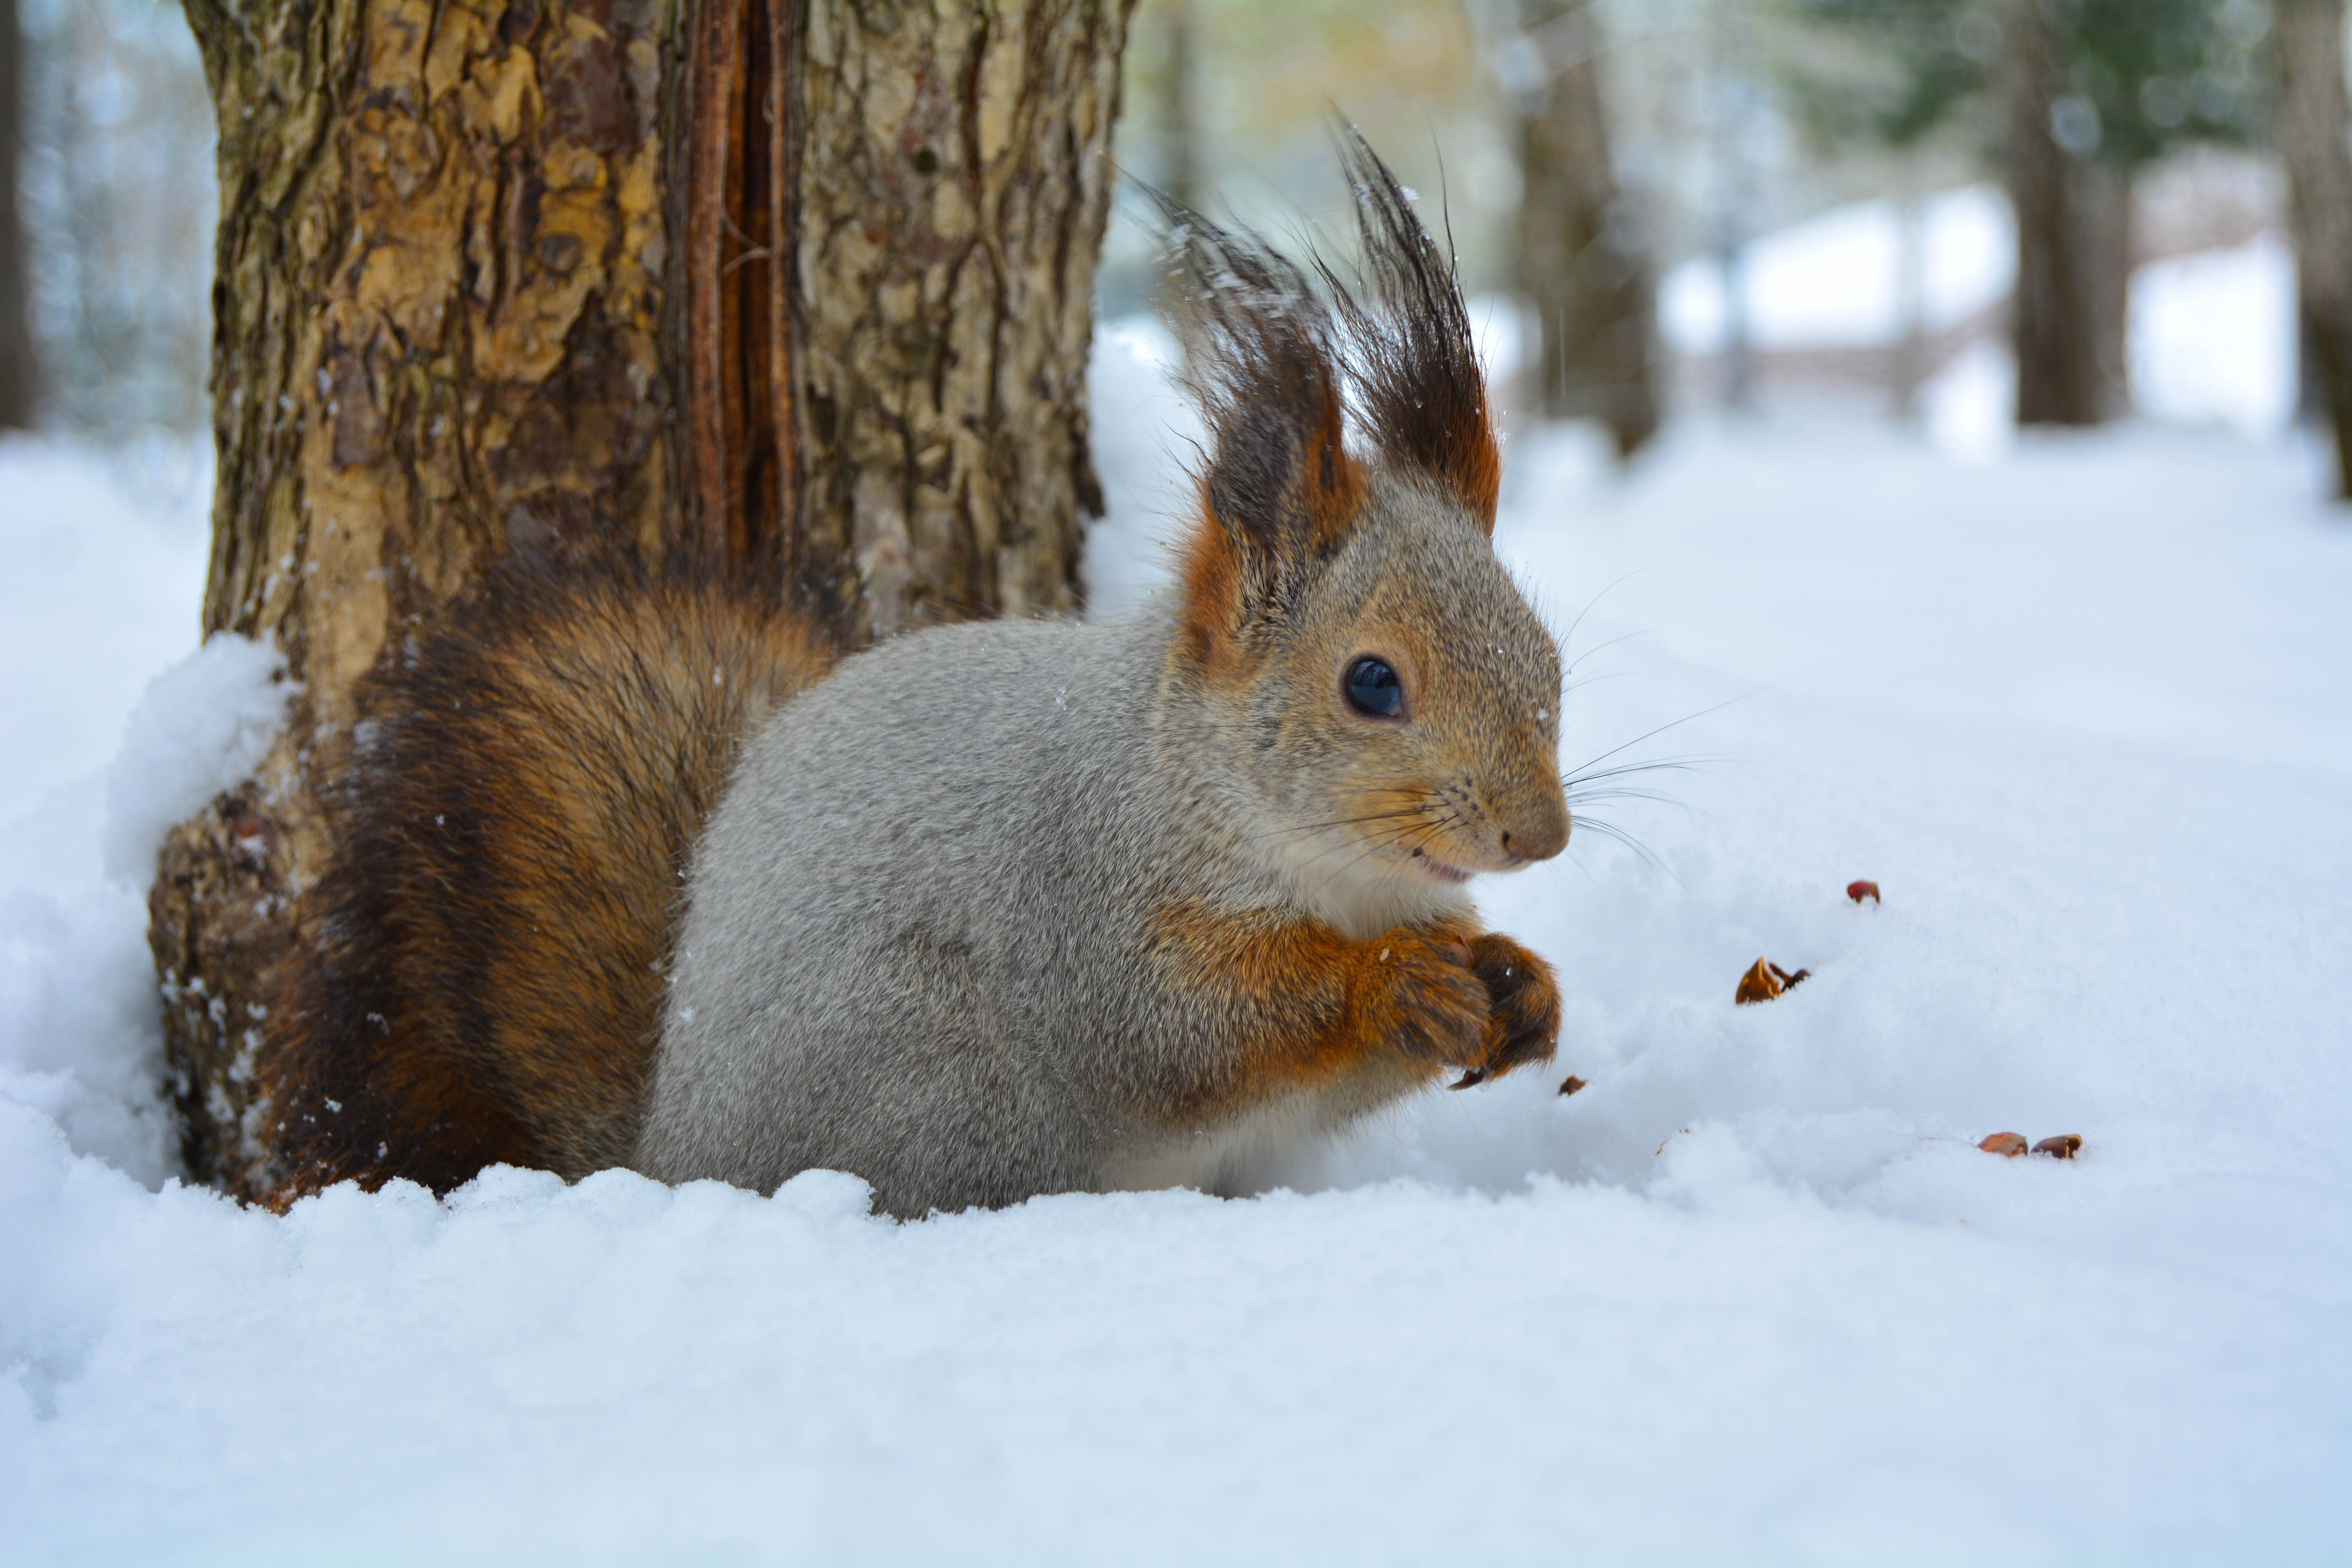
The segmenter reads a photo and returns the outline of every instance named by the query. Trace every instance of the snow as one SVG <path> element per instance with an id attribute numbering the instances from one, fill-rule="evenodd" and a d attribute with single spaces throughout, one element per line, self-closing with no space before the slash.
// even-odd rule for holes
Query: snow
<path id="1" fill-rule="evenodd" d="M 209 441 L 158 441 L 124 452 L 105 453 L 0 434 L 0 543 L 10 569 L 0 573 L 0 823 L 20 817 L 50 792 L 104 767 L 121 746 L 123 721 L 149 679 L 195 647 L 208 550 L 211 479 Z"/>
<path id="2" fill-rule="evenodd" d="M 145 889 L 106 878 L 99 847 L 104 816 L 96 779 L 78 790 L 61 792 L 35 812 L 0 828 L 0 1117 L 20 1106 L 54 1122 L 74 1152 L 93 1157 L 152 1187 L 178 1170 L 178 1136 L 159 1091 L 163 1063 L 153 968 L 145 940 Z M 16 1272 L 20 1232 L 0 1225 L 0 1277 Z M 0 1365 L 22 1351 L 9 1336 L 9 1308 L 0 1304 Z M 0 1205 L 28 1170 L 0 1161 Z"/>
<path id="3" fill-rule="evenodd" d="M 1165 539 L 1192 497 L 1186 470 L 1202 438 L 1202 424 L 1169 378 L 1179 372 L 1181 353 L 1171 333 L 1154 320 L 1124 317 L 1098 328 L 1089 372 L 1093 418 L 1090 433 L 1107 513 L 1092 529 L 1083 569 L 1087 603 L 1097 614 L 1112 614 L 1139 602 L 1168 573 Z"/>
<path id="4" fill-rule="evenodd" d="M 1751 343 L 1759 349 L 1841 347 L 1891 343 L 1902 335 L 1902 207 L 1891 200 L 1844 205 L 1757 238 L 1744 251 L 1738 283 Z M 2001 303 L 2011 289 L 2015 268 L 2014 225 L 2007 202 L 1991 185 L 1973 185 L 1923 197 L 1916 205 L 1921 262 L 1920 309 L 1923 325 L 1930 334 L 1959 325 Z M 1719 353 L 1727 321 L 1723 268 L 1713 257 L 1699 257 L 1671 268 L 1661 281 L 1659 302 L 1662 334 L 1675 352 L 1693 355 Z"/>
<path id="5" fill-rule="evenodd" d="M 2292 247 L 2278 234 L 2264 234 L 2241 246 L 2178 257 L 2143 266 L 2134 274 L 2128 330 L 2132 390 L 2137 407 L 2155 418 L 2177 424 L 2217 423 L 2258 435 L 2284 430 L 2294 415 L 2297 362 L 2297 291 Z"/>
<path id="6" fill-rule="evenodd" d="M 1588 802 L 1653 858 L 1581 829 L 1567 858 L 1482 891 L 1487 915 L 1559 966 L 1569 1017 L 1552 1068 L 1415 1102 L 1244 1202 L 1179 1193 L 1064 1197 L 901 1226 L 866 1216 L 858 1183 L 814 1172 L 771 1197 L 610 1173 L 576 1184 L 501 1169 L 451 1197 L 339 1190 L 275 1216 L 170 1182 L 141 897 L 102 868 L 103 788 L 81 736 L 119 728 L 139 686 L 115 678 L 147 613 L 110 575 L 166 576 L 179 536 L 92 498 L 104 484 L 89 457 L 21 445 L 0 453 L 0 525 L 15 538 L 68 520 L 108 567 L 26 595 L 42 632 L 8 648 L 58 700 L 10 724 L 2 784 L 36 802 L 0 838 L 0 1538 L 24 1561 L 484 1560 L 1473 1561 L 1580 1558 L 2338 1561 L 2352 1549 L 2352 526 L 2321 503 L 2321 453 L 2214 426 L 2003 443 L 1958 462 L 1932 441 L 1849 420 L 1677 425 L 1657 453 L 1621 476 L 1576 429 L 1515 437 L 1498 543 L 1579 659 L 1565 761 L 1692 761 L 1615 782 L 1670 797 Z M 1097 432 L 1111 503 L 1087 570 L 1099 601 L 1151 593 L 1185 452 L 1151 331 L 1122 324 L 1098 357 Z M 218 743 L 269 705 L 252 666 L 159 702 Z M 2080 1161 L 1998 1160 L 1972 1145 L 1993 1131 L 2084 1135 Z M 1812 977 L 1768 1005 L 1734 1008 L 1733 984 L 1759 953 Z M 186 609 L 142 654 L 142 680 L 190 650 Z M 162 731 L 143 725 L 142 776 L 169 772 Z M 1845 900 L 1859 877 L 1883 885 L 1883 907 Z"/>
<path id="7" fill-rule="evenodd" d="M 274 645 L 221 632 L 209 637 L 194 654 L 152 680 L 131 715 L 121 751 L 107 773 L 104 855 L 109 876 L 140 885 L 152 877 L 156 856 L 172 826 L 194 816 L 216 795 L 250 777 L 281 731 L 292 687 L 285 680 L 285 658 Z"/>

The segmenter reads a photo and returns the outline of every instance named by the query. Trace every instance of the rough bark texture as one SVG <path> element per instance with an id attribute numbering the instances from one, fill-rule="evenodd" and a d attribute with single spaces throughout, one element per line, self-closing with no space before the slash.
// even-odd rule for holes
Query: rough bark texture
<path id="1" fill-rule="evenodd" d="M 2289 174 L 2307 354 L 2323 404 L 2333 420 L 2338 457 L 2339 495 L 2352 500 L 2352 122 L 2345 80 L 2345 5 L 2342 0 L 2279 0 L 2274 11 L 2280 85 L 2276 135 Z"/>
<path id="2" fill-rule="evenodd" d="M 2004 0 L 2000 7 L 2004 169 L 2017 223 L 2019 259 L 2011 327 L 2017 364 L 2017 420 L 2021 425 L 2091 426 L 2118 412 L 2122 400 L 2122 316 L 2129 254 L 2127 176 L 2073 156 L 2056 140 L 2052 120 L 2063 84 L 2062 64 L 2046 0 Z"/>
<path id="3" fill-rule="evenodd" d="M 277 639 L 300 688 L 287 735 L 253 781 L 173 835 L 151 900 L 151 936 L 166 1001 L 167 1044 L 191 1175 L 250 1194 L 268 1186 L 249 1074 L 266 971 L 295 933 L 291 912 L 322 851 L 311 759 L 353 721 L 352 687 L 383 648 L 507 553 L 691 559 L 770 582 L 847 644 L 931 619 L 1075 609 L 1082 508 L 1096 505 L 1083 398 L 1092 280 L 1111 179 L 1106 162 L 1129 0 L 925 5 L 881 0 L 185 0 L 220 112 L 222 197 L 213 385 L 220 476 L 205 626 Z"/>
<path id="4" fill-rule="evenodd" d="M 0 428 L 30 428 L 37 408 L 38 381 L 30 323 L 30 281 L 27 252 L 19 204 L 18 165 L 24 142 L 23 47 L 16 0 L 0 0 Z"/>
<path id="5" fill-rule="evenodd" d="M 1660 423 L 1654 353 L 1654 283 L 1634 222 L 1615 180 L 1601 90 L 1600 24 L 1590 0 L 1522 0 L 1523 21 L 1544 65 L 1545 82 L 1521 121 L 1521 163 L 1524 184 L 1517 250 L 1517 280 L 1541 318 L 1541 388 L 1545 410 L 1555 417 L 1598 417 L 1610 427 L 1622 457 L 1648 441 Z"/>
<path id="6" fill-rule="evenodd" d="M 777 575 L 795 600 L 847 646 L 907 627 L 982 614 L 1054 614 L 1077 608 L 1080 515 L 1101 510 L 1088 451 L 1084 385 L 1094 274 L 1113 182 L 1108 153 L 1130 0 L 1046 0 L 982 5 L 879 0 L 789 7 L 778 0 L 712 0 L 692 16 L 672 205 L 690 265 L 677 319 L 685 426 L 684 487 L 694 538 L 724 561 Z"/>
<path id="7" fill-rule="evenodd" d="M 1089 452 L 1085 390 L 1095 268 L 1115 176 L 1106 154 L 1118 103 L 1120 58 L 1131 0 L 974 5 L 971 0 L 866 0 L 812 6 L 805 33 L 804 156 L 799 182 L 797 426 L 803 457 L 801 535 L 852 555 L 857 596 L 839 575 L 833 621 L 856 637 L 983 614 L 1069 613 L 1079 606 L 1080 516 L 1102 510 Z"/>
<path id="8" fill-rule="evenodd" d="M 219 477 L 204 628 L 275 638 L 301 688 L 288 732 L 252 782 L 172 836 L 151 899 L 151 936 L 166 1001 L 167 1046 L 191 1174 L 251 1193 L 267 1180 L 267 1153 L 247 1136 L 265 971 L 292 934 L 291 905 L 320 858 L 320 824 L 309 768 L 316 748 L 352 723 L 352 689 L 388 641 L 467 585 L 477 567 L 511 547 L 551 552 L 662 546 L 668 469 L 658 332 L 663 291 L 658 133 L 667 10 L 659 5 L 533 5 L 528 0 L 188 0 L 221 122 L 222 226 L 215 257 L 214 401 Z"/>

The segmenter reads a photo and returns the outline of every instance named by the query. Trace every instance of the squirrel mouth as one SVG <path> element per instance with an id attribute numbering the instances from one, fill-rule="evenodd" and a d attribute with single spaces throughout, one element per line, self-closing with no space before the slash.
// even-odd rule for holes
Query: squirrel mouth
<path id="1" fill-rule="evenodd" d="M 1427 855 L 1423 849 L 1414 848 L 1409 858 L 1423 869 L 1442 880 L 1452 882 L 1466 882 L 1473 874 Z"/>

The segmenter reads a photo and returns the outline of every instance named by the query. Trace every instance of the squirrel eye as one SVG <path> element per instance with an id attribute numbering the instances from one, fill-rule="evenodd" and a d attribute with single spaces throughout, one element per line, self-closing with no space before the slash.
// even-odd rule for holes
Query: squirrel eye
<path id="1" fill-rule="evenodd" d="M 1402 688 L 1394 668 L 1378 657 L 1365 656 L 1353 660 L 1345 672 L 1342 689 L 1350 707 L 1363 716 L 1376 718 L 1395 718 L 1402 715 Z"/>

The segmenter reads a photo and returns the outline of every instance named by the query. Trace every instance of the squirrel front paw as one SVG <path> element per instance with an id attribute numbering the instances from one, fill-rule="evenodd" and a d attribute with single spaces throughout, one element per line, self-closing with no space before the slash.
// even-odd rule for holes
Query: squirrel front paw
<path id="1" fill-rule="evenodd" d="M 1491 1053 L 1491 987 L 1476 969 L 1474 941 L 1450 931 L 1397 928 L 1366 944 L 1368 960 L 1355 1001 L 1359 1026 L 1365 1035 L 1384 1037 L 1405 1057 L 1437 1067 L 1477 1068 Z"/>
<path id="2" fill-rule="evenodd" d="M 1485 984 L 1490 1005 L 1485 1038 L 1486 1055 L 1476 1065 L 1472 1081 L 1499 1077 L 1520 1066 L 1550 1060 L 1554 1053 L 1561 1024 L 1560 999 L 1549 964 L 1516 942 L 1497 933 L 1486 933 L 1470 940 L 1470 966 Z"/>

